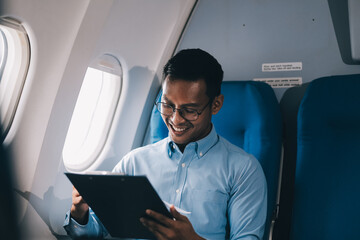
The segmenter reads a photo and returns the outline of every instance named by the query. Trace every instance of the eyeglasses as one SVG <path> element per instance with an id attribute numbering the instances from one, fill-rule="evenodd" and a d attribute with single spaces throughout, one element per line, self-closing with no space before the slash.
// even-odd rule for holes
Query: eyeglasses
<path id="1" fill-rule="evenodd" d="M 156 102 L 155 104 L 157 108 L 162 115 L 168 116 L 172 116 L 175 112 L 176 110 L 179 112 L 180 116 L 189 121 L 193 121 L 197 120 L 202 113 L 209 104 L 212 101 L 210 100 L 204 107 L 202 110 L 198 111 L 196 109 L 184 107 L 179 109 L 169 104 L 162 102 Z"/>

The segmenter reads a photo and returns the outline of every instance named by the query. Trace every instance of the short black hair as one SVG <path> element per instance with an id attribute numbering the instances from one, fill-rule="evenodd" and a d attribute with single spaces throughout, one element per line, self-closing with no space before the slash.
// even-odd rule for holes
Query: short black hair
<path id="1" fill-rule="evenodd" d="M 223 78 L 223 71 L 221 66 L 215 58 L 210 54 L 203 50 L 199 49 L 186 49 L 182 50 L 172 57 L 166 64 L 163 69 L 163 79 L 169 78 L 169 80 L 175 80 L 180 79 L 188 81 L 196 81 L 200 79 L 204 79 L 207 87 L 206 93 L 210 99 L 214 99 L 215 97 L 220 95 L 221 91 L 221 85 Z"/>

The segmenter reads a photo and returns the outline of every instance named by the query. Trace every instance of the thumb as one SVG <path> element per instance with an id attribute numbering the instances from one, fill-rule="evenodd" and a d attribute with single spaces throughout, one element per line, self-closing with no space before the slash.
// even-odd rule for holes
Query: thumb
<path id="1" fill-rule="evenodd" d="M 170 211 L 173 217 L 177 220 L 179 220 L 183 218 L 184 216 L 179 213 L 176 209 L 174 205 L 171 205 L 170 207 Z"/>

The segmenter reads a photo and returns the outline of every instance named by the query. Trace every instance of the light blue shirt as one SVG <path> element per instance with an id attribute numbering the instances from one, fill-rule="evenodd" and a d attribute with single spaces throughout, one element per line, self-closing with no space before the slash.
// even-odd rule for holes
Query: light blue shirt
<path id="1" fill-rule="evenodd" d="M 127 154 L 115 167 L 113 171 L 125 173 L 129 175 L 146 175 L 163 201 L 170 203 L 186 212 L 182 214 L 187 216 L 197 233 L 207 239 L 262 239 L 266 217 L 267 193 L 266 180 L 259 162 L 252 156 L 218 135 L 213 127 L 209 135 L 196 142 L 189 143 L 182 153 L 169 137 L 154 144 L 145 146 L 134 150 Z M 76 236 L 84 233 L 88 236 L 103 236 L 107 233 L 91 210 L 87 226 L 78 224 L 73 219 L 69 219 L 69 212 L 64 225 L 69 235 Z M 227 223 L 230 230 L 227 236 Z"/>

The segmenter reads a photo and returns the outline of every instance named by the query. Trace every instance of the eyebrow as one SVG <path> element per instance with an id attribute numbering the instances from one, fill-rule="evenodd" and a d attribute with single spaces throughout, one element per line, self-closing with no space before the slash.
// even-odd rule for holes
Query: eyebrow
<path id="1" fill-rule="evenodd" d="M 180 105 L 180 108 L 189 107 L 200 107 L 200 104 L 194 103 L 186 103 L 188 104 L 184 104 Z M 171 102 L 166 96 L 162 95 L 162 99 L 163 97 L 166 102 L 167 100 L 167 102 L 172 104 L 172 100 Z"/>

